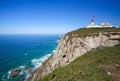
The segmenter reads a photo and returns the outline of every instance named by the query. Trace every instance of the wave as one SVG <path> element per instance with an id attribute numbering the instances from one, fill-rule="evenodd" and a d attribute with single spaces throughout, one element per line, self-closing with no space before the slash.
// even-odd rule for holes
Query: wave
<path id="1" fill-rule="evenodd" d="M 43 62 L 53 55 L 54 54 L 56 50 L 53 50 L 52 53 L 48 54 L 45 55 L 37 59 L 34 59 L 30 62 L 33 62 L 31 64 L 35 67 L 31 70 L 32 71 L 28 73 L 25 80 L 28 78 L 29 78 L 31 72 L 32 72 L 37 68 L 41 66 L 42 66 Z"/>
<path id="2" fill-rule="evenodd" d="M 52 53 L 47 54 L 37 59 L 32 59 L 31 61 L 31 65 L 29 65 L 34 67 L 29 68 L 31 69 L 25 70 L 26 65 L 23 65 L 15 68 L 21 69 L 20 70 L 22 71 L 18 74 L 20 75 L 24 75 L 25 79 L 25 81 L 26 81 L 26 79 L 30 76 L 30 72 L 31 73 L 37 68 L 41 66 L 42 66 L 43 62 L 53 55 L 54 54 L 56 50 L 53 50 Z M 6 78 L 9 79 L 11 77 L 9 77 L 11 73 L 12 69 L 7 72 L 7 77 Z M 5 75 L 3 75 L 4 77 L 3 76 L 2 81 L 8 81 L 6 80 L 5 80 Z"/>
<path id="3" fill-rule="evenodd" d="M 49 58 L 52 54 L 48 54 L 44 56 L 43 56 L 38 59 L 34 59 L 31 61 L 33 66 L 34 66 L 35 69 L 43 65 L 42 64 L 42 63 Z"/>
<path id="4" fill-rule="evenodd" d="M 19 68 L 24 69 L 26 67 L 24 66 L 19 66 Z"/>
<path id="5" fill-rule="evenodd" d="M 57 50 L 53 50 L 53 53 L 57 52 L 55 51 Z"/>
<path id="6" fill-rule="evenodd" d="M 10 78 L 9 75 L 10 75 L 12 70 L 9 70 L 8 73 L 8 77 L 6 78 Z"/>
<path id="7" fill-rule="evenodd" d="M 23 55 L 27 56 L 29 54 L 26 53 Z"/>
<path id="8" fill-rule="evenodd" d="M 32 70 L 28 72 L 26 77 L 25 80 L 26 81 L 27 78 L 29 78 L 30 74 L 31 73 L 36 69 L 41 66 L 42 66 L 43 62 L 49 58 L 49 57 L 53 55 L 53 53 L 49 54 L 47 54 L 37 59 L 32 59 L 31 64 L 34 66 L 33 69 L 30 69 Z M 55 51 L 54 49 L 53 51 Z"/>
<path id="9" fill-rule="evenodd" d="M 39 67 L 43 65 L 41 64 L 46 60 L 56 52 L 56 50 L 53 50 L 52 53 L 47 54 L 37 59 L 34 59 L 31 61 L 33 66 L 34 66 L 34 70 L 35 69 Z"/>

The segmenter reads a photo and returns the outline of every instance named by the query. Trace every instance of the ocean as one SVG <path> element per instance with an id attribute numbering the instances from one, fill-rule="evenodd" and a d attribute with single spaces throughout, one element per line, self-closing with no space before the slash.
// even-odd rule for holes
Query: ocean
<path id="1" fill-rule="evenodd" d="M 0 35 L 0 81 L 21 81 L 27 77 L 28 77 L 29 73 L 35 69 L 36 68 L 42 65 L 43 62 L 52 55 L 53 55 L 57 46 L 57 42 L 56 42 L 59 38 L 59 36 L 57 35 Z M 21 71 L 19 75 L 13 78 L 10 78 L 9 75 L 12 69 L 14 69 L 15 68 L 19 68 Z M 30 69 L 28 70 L 24 70 L 25 66 L 30 66 Z"/>

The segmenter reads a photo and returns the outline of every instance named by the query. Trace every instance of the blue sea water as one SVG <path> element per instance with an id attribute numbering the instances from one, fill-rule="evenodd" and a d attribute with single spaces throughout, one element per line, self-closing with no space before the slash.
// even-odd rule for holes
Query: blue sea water
<path id="1" fill-rule="evenodd" d="M 56 41 L 59 39 L 58 35 L 0 35 L 0 81 L 19 81 L 22 79 L 20 78 L 25 78 L 30 71 L 28 71 L 24 70 L 25 65 L 26 66 L 31 66 L 29 67 L 33 69 L 29 69 L 32 70 L 36 68 L 41 65 L 42 62 L 46 59 L 52 55 L 55 50 L 57 45 Z M 11 78 L 8 77 L 10 73 L 11 70 L 15 68 L 17 68 L 21 69 L 21 71 L 19 75 L 17 77 Z"/>

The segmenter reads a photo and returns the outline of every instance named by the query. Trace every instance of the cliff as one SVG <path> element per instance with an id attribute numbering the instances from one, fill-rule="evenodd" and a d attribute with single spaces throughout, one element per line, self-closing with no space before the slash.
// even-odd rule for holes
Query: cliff
<path id="1" fill-rule="evenodd" d="M 79 57 L 73 61 L 69 64 L 63 67 L 58 68 L 56 69 L 51 73 L 42 78 L 43 79 L 37 80 L 40 81 L 120 81 L 120 45 L 115 45 L 117 46 L 110 47 L 106 47 L 95 50 L 92 50 Z"/>
<path id="2" fill-rule="evenodd" d="M 120 29 L 118 28 L 93 28 L 89 29 L 83 28 L 84 29 L 79 29 L 68 33 L 58 41 L 58 46 L 54 55 L 52 56 L 47 60 L 46 60 L 42 66 L 42 67 L 37 68 L 30 76 L 28 79 L 28 81 L 34 81 L 39 79 L 46 75 L 46 74 L 51 73 L 52 73 L 53 70 L 61 66 L 64 66 L 70 63 L 74 60 L 80 56 L 85 54 L 87 52 L 91 50 L 93 50 L 104 47 L 105 46 L 110 47 L 120 44 Z"/>

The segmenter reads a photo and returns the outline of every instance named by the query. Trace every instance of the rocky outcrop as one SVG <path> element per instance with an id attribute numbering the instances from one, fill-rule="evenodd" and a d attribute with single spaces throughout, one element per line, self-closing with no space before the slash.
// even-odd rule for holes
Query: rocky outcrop
<path id="1" fill-rule="evenodd" d="M 24 70 L 26 70 L 30 69 L 30 66 L 25 66 Z"/>
<path id="2" fill-rule="evenodd" d="M 58 67 L 67 65 L 68 64 L 78 57 L 95 48 L 97 48 L 101 46 L 112 46 L 120 44 L 120 32 L 104 32 L 100 33 L 94 33 L 94 35 L 82 36 L 74 35 L 70 36 L 67 34 L 58 41 L 56 42 L 58 42 L 58 46 L 54 55 L 52 56 L 47 60 L 45 62 L 42 66 L 38 68 L 32 73 L 28 79 L 28 81 L 33 81 L 37 80 L 41 78 L 45 75 L 52 72 L 52 71 Z"/>
<path id="3" fill-rule="evenodd" d="M 14 77 L 18 75 L 21 71 L 20 69 L 16 68 L 12 70 L 9 77 L 13 78 Z"/>

